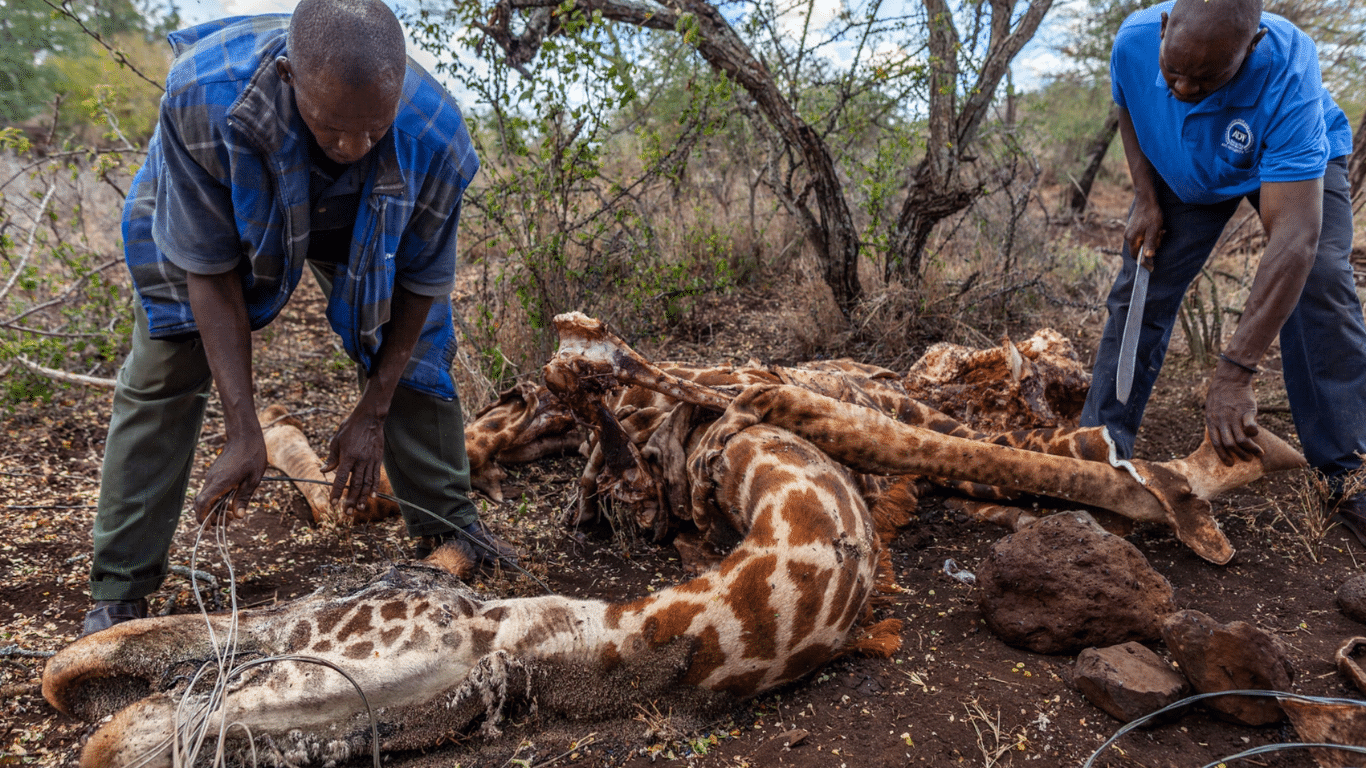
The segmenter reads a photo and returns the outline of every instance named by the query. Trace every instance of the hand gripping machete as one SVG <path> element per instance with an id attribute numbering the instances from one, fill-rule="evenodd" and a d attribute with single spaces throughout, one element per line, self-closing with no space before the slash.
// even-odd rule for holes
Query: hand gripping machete
<path id="1" fill-rule="evenodd" d="M 1140 248 L 1130 302 L 1120 348 L 1116 384 L 1116 396 L 1119 402 L 1126 404 L 1131 392 L 1136 364 L 1136 349 L 1141 329 L 1151 268 L 1145 264 L 1146 246 Z"/>

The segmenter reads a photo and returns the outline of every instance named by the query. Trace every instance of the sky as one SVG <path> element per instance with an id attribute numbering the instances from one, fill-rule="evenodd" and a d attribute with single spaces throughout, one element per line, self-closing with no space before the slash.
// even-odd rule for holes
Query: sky
<path id="1" fill-rule="evenodd" d="M 1056 51 L 1056 38 L 1061 32 L 1061 25 L 1046 20 L 1038 35 L 1027 44 L 1011 65 L 1016 91 L 1030 91 L 1041 87 L 1053 75 L 1067 69 L 1066 63 Z M 187 26 L 225 16 L 291 12 L 300 0 L 181 0 L 180 11 Z M 408 38 L 408 53 L 422 66 L 435 74 L 436 57 L 417 46 Z M 841 6 L 843 0 L 816 0 L 815 14 L 817 22 L 823 18 L 833 18 Z M 445 79 L 444 84 L 463 103 L 469 105 L 473 96 L 458 84 Z M 1061 0 L 1055 3 L 1049 17 L 1057 18 L 1059 8 L 1071 0 Z"/>
<path id="2" fill-rule="evenodd" d="M 226 16 L 253 15 L 272 13 L 290 13 L 300 0 L 178 0 L 181 16 L 186 26 L 190 26 Z M 433 72 L 436 61 L 435 57 L 415 44 L 410 36 L 407 41 L 409 55 L 425 68 Z M 463 100 L 467 95 L 456 93 Z M 447 82 L 447 87 L 451 89 L 451 83 Z M 453 92 L 460 90 L 452 88 Z"/>

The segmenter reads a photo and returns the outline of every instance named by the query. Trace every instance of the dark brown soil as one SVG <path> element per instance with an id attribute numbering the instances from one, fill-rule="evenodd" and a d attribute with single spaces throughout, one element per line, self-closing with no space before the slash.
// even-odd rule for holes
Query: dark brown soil
<path id="1" fill-rule="evenodd" d="M 642 765 L 656 763 L 714 766 L 1079 766 L 1122 725 L 1088 703 L 1067 681 L 1074 658 L 1041 656 L 1008 647 L 985 629 L 973 589 L 943 574 L 947 558 L 971 570 L 1005 530 L 969 520 L 930 497 L 891 547 L 902 592 L 879 615 L 904 619 L 903 649 L 891 659 L 845 658 L 796 684 L 761 697 L 695 731 L 645 739 L 646 724 L 659 726 L 669 713 L 630 712 L 621 724 L 547 723 L 524 715 L 491 744 L 470 736 L 429 754 L 390 754 L 386 765 Z M 44 660 L 19 653 L 55 651 L 74 639 L 86 608 L 90 537 L 109 403 L 107 393 L 70 392 L 49 403 L 22 404 L 0 418 L 0 645 L 9 649 L 0 659 L 0 765 L 73 765 L 90 726 L 55 713 L 37 691 Z M 1340 526 L 1321 534 L 1297 491 L 1303 476 L 1278 476 L 1230 494 L 1216 505 L 1238 555 L 1224 568 L 1200 560 L 1162 528 L 1142 526 L 1129 538 L 1175 587 L 1177 607 L 1199 609 L 1221 622 L 1243 620 L 1279 636 L 1292 651 L 1298 693 L 1355 696 L 1331 665 L 1334 650 L 1364 628 L 1341 614 L 1334 604 L 1334 589 L 1360 571 L 1361 549 Z M 624 543 L 599 530 L 566 531 L 554 522 L 571 499 L 580 462 L 568 457 L 512 469 L 507 503 L 485 505 L 485 517 L 520 548 L 552 590 L 571 595 L 623 598 L 684 578 L 675 552 L 643 543 Z M 304 502 L 287 483 L 267 482 L 247 520 L 232 526 L 229 549 L 239 607 L 267 605 L 309 593 L 333 564 L 376 562 L 407 557 L 410 547 L 397 520 L 360 528 L 313 528 L 299 521 Z M 308 289 L 283 319 L 257 338 L 258 404 L 281 403 L 301 415 L 319 448 L 356 398 L 351 367 L 330 342 L 315 289 Z M 1097 761 L 1097 766 L 1196 767 L 1258 745 L 1296 741 L 1289 725 L 1254 728 L 1229 725 L 1197 709 L 1174 722 L 1127 736 Z M 705 342 L 642 350 L 660 357 L 699 361 L 801 358 L 773 318 L 783 303 L 780 290 L 723 297 L 712 306 Z M 1201 434 L 1201 373 L 1175 352 L 1151 405 L 1137 451 L 1143 458 L 1164 459 L 1190 452 Z M 1263 426 L 1293 439 L 1280 383 L 1273 373 L 1259 382 Z M 174 575 L 152 599 L 153 611 L 195 612 L 187 580 Z M 200 544 L 196 566 L 226 585 L 230 571 L 214 545 Z M 197 463 L 197 477 L 213 457 L 222 427 L 214 402 Z M 535 594 L 534 583 L 496 580 L 473 585 L 488 594 Z M 194 545 L 194 525 L 185 518 L 171 560 L 188 566 Z M 1058 326 L 1086 350 L 1099 322 L 1094 312 L 1084 325 Z M 1311 766 L 1303 751 L 1260 756 L 1256 765 Z"/>

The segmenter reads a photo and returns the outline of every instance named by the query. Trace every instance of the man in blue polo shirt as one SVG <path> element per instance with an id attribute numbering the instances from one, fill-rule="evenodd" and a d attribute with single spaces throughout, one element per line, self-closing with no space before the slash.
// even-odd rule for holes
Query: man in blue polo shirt
<path id="1" fill-rule="evenodd" d="M 1108 298 L 1108 318 L 1081 423 L 1108 426 L 1123 456 L 1132 456 L 1135 435 L 1166 351 L 1181 302 L 1241 200 L 1248 199 L 1260 215 L 1268 239 L 1241 318 L 1212 375 L 1204 414 L 1214 448 L 1226 464 L 1259 454 L 1252 378 L 1278 332 L 1286 387 L 1297 430 L 1309 464 L 1326 474 L 1337 493 L 1331 503 L 1358 539 L 1366 543 L 1366 494 L 1341 498 L 1343 477 L 1358 467 L 1366 447 L 1366 330 L 1349 263 L 1353 226 L 1345 164 L 1352 145 L 1349 122 L 1322 85 L 1314 42 L 1285 19 L 1262 11 L 1261 0 L 1175 0 L 1133 14 L 1123 24 L 1113 47 L 1111 66 L 1114 99 L 1120 108 L 1120 128 L 1135 195 L 1125 235 L 1122 270 Z M 1138 343 L 1132 392 L 1126 405 L 1115 397 L 1119 350 L 1137 265 L 1136 253 L 1143 253 L 1152 273 Z"/>
<path id="2" fill-rule="evenodd" d="M 382 462 L 399 498 L 431 512 L 402 507 L 419 558 L 450 537 L 477 563 L 510 562 L 514 553 L 482 527 L 472 502 L 460 406 L 450 370 L 455 344 L 451 303 L 460 200 L 479 163 L 457 105 L 438 83 L 406 58 L 400 22 L 380 0 L 304 0 L 291 16 L 237 17 L 171 34 L 175 56 L 147 160 L 130 189 L 124 212 L 125 256 L 138 294 L 132 350 L 120 372 L 108 438 L 96 521 L 87 634 L 147 614 L 146 597 L 164 581 L 210 384 L 217 388 L 224 408 L 226 443 L 192 504 L 198 516 L 242 517 L 266 469 L 266 452 L 253 398 L 250 333 L 276 318 L 309 264 L 328 296 L 327 318 L 364 377 L 361 397 L 332 440 L 327 464 L 337 472 L 331 498 L 353 507 L 373 492 Z"/>

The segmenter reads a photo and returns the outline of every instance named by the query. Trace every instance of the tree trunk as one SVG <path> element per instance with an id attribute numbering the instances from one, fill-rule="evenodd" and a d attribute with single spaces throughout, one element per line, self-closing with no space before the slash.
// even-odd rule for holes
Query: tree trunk
<path id="1" fill-rule="evenodd" d="M 1074 216 L 1079 216 L 1084 212 L 1089 200 L 1089 194 L 1111 144 L 1118 130 L 1119 120 L 1119 107 L 1114 105 L 1101 129 L 1096 133 L 1086 151 L 1086 155 L 1089 159 L 1087 166 L 1072 188 L 1068 204 L 1068 208 Z"/>
<path id="2" fill-rule="evenodd" d="M 916 180 L 912 185 L 902 207 L 892 245 L 892 253 L 901 257 L 896 260 L 890 259 L 884 273 L 888 280 L 899 279 L 913 284 L 919 280 L 925 247 L 934 228 L 940 221 L 970 206 L 980 193 L 979 187 L 959 187 L 946 190 L 929 180 L 926 160 L 922 162 L 914 174 Z"/>
<path id="3" fill-rule="evenodd" d="M 962 164 L 971 160 L 970 150 L 1002 79 L 1008 72 L 1011 61 L 1037 29 L 1053 0 L 1032 0 L 1011 30 L 1015 4 L 1012 0 L 993 0 L 977 4 L 977 13 L 990 13 L 988 52 L 972 84 L 960 84 L 958 57 L 962 43 L 947 0 L 923 0 L 929 24 L 929 137 L 924 158 L 916 168 L 894 230 L 884 273 L 888 280 L 899 279 L 908 284 L 918 283 L 926 242 L 938 222 L 967 208 L 982 192 L 980 184 L 963 179 Z M 960 110 L 957 97 L 964 95 Z"/>
<path id="4" fill-rule="evenodd" d="M 596 12 L 610 20 L 683 34 L 711 66 L 727 75 L 743 87 L 778 134 L 801 155 L 811 177 L 809 184 L 818 214 L 814 214 L 802 201 L 785 201 L 814 246 L 823 265 L 824 277 L 846 316 L 862 296 L 857 273 L 860 240 L 830 152 L 821 135 L 801 118 L 781 93 L 766 66 L 757 59 L 715 6 L 703 0 L 682 0 L 672 7 L 633 0 L 577 0 L 576 6 L 589 14 Z M 555 16 L 564 16 L 564 8 L 553 0 L 501 0 L 488 24 L 479 27 L 502 48 L 514 68 L 531 60 L 545 37 L 560 31 L 548 5 L 555 5 Z M 522 34 L 511 33 L 510 22 L 513 10 L 530 10 Z"/>

